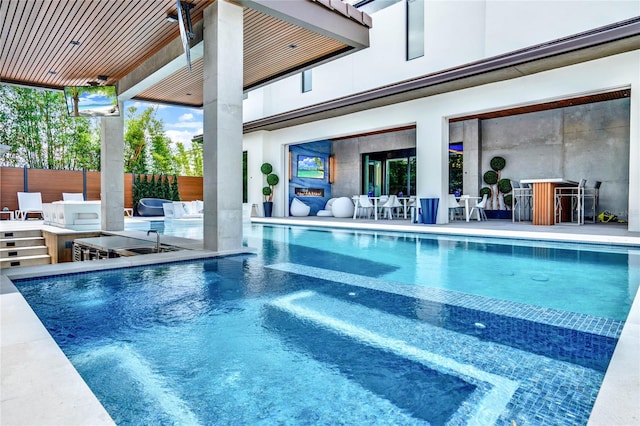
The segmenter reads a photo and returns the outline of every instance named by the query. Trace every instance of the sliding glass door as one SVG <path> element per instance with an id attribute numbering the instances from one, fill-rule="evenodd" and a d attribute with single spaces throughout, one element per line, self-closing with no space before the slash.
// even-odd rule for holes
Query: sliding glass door
<path id="1" fill-rule="evenodd" d="M 416 195 L 416 162 L 415 149 L 402 150 L 363 154 L 363 193 L 371 193 L 375 196 L 393 194 Z"/>

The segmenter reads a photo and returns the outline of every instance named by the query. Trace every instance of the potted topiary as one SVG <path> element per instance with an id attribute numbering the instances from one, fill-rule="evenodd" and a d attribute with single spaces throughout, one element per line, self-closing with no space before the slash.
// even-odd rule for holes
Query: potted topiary
<path id="1" fill-rule="evenodd" d="M 268 163 L 263 163 L 261 166 L 261 171 L 266 177 L 266 182 L 268 186 L 263 187 L 262 191 L 264 199 L 263 202 L 264 213 L 265 217 L 271 217 L 272 214 L 273 204 L 274 187 L 279 183 L 279 178 L 276 174 L 272 173 L 273 169 L 272 165 Z"/>
<path id="2" fill-rule="evenodd" d="M 512 197 L 508 194 L 513 190 L 509 179 L 501 178 L 501 172 L 506 165 L 506 161 L 503 157 L 497 156 L 491 159 L 490 164 L 491 170 L 486 172 L 483 176 L 484 181 L 490 187 L 483 187 L 480 191 L 480 197 L 487 193 L 488 197 L 485 212 L 489 218 L 506 219 L 512 218 L 510 209 Z"/>

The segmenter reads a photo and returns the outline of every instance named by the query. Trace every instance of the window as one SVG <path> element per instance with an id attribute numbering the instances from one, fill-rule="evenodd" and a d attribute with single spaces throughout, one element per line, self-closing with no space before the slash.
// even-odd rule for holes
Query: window
<path id="1" fill-rule="evenodd" d="M 463 143 L 453 143 L 449 145 L 449 194 L 462 193 L 463 187 Z"/>
<path id="2" fill-rule="evenodd" d="M 310 92 L 312 89 L 312 70 L 306 70 L 302 72 L 302 91 L 303 93 Z"/>
<path id="3" fill-rule="evenodd" d="M 247 151 L 243 151 L 243 166 L 242 164 L 243 172 L 243 203 L 247 203 L 248 201 L 248 180 L 247 155 Z"/>
<path id="4" fill-rule="evenodd" d="M 416 149 L 409 149 L 365 154 L 362 156 L 363 162 L 363 193 L 367 193 L 371 192 L 374 196 L 379 196 L 385 194 L 397 194 L 401 192 L 405 195 L 416 195 Z"/>
<path id="5" fill-rule="evenodd" d="M 411 60 L 420 57 L 424 56 L 424 0 L 407 0 L 406 19 L 406 38 L 407 60 Z"/>

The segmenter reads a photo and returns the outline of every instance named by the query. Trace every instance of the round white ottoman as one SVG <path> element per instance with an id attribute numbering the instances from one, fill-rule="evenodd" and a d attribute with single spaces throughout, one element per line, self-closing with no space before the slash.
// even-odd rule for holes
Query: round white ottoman
<path id="1" fill-rule="evenodd" d="M 352 201 L 349 197 L 340 197 L 334 201 L 331 207 L 332 212 L 334 217 L 343 218 L 352 217 L 354 212 L 354 205 Z"/>

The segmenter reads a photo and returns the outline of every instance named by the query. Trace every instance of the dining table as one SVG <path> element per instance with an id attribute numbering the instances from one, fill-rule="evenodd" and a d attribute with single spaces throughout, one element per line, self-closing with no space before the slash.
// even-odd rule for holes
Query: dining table
<path id="1" fill-rule="evenodd" d="M 470 222 L 471 211 L 473 206 L 469 205 L 470 200 L 474 200 L 476 204 L 481 198 L 481 197 L 467 195 L 465 194 L 464 194 L 459 197 L 457 197 L 458 202 L 464 202 L 465 216 L 466 222 Z M 478 210 L 477 215 L 477 220 L 480 221 L 481 219 L 480 213 Z"/>
<path id="2" fill-rule="evenodd" d="M 545 225 L 547 226 L 554 225 L 556 212 L 555 193 L 555 188 L 561 186 L 578 186 L 578 182 L 560 177 L 558 178 L 547 178 L 525 179 L 520 180 L 520 184 L 531 184 L 533 188 L 533 193 L 532 198 L 533 202 L 532 213 L 532 221 L 533 225 Z"/>

